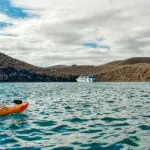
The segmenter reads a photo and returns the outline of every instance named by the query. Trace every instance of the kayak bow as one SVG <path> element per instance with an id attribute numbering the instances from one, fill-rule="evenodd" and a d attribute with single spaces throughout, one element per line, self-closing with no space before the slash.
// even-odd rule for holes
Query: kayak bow
<path id="1" fill-rule="evenodd" d="M 15 113 L 20 113 L 27 109 L 27 108 L 29 104 L 28 102 L 14 106 L 1 108 L 0 111 L 0 116 L 4 116 Z"/>

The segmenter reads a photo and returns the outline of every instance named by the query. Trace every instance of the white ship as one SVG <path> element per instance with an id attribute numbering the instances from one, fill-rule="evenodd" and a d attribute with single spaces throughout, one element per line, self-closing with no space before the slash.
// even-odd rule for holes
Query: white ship
<path id="1" fill-rule="evenodd" d="M 92 75 L 84 76 L 80 75 L 82 76 L 80 76 L 75 80 L 78 82 L 92 82 L 96 81 L 96 78 L 93 76 Z"/>

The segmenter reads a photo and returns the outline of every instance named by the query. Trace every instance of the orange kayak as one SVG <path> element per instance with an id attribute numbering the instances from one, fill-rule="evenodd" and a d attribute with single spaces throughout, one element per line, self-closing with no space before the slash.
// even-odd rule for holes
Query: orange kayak
<path id="1" fill-rule="evenodd" d="M 2 107 L 0 110 L 0 116 L 4 116 L 15 113 L 20 113 L 27 109 L 27 108 L 29 104 L 28 102 L 21 104 L 9 107 Z"/>

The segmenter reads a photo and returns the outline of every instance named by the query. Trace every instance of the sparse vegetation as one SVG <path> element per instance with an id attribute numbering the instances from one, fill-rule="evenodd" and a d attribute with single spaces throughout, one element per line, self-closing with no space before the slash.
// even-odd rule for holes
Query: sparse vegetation
<path id="1" fill-rule="evenodd" d="M 75 65 L 69 66 L 63 65 L 59 65 L 46 68 L 42 68 L 34 66 L 10 57 L 4 54 L 0 53 L 0 81 L 2 82 L 6 81 L 13 82 L 30 82 L 30 81 L 34 82 L 38 82 L 43 81 L 41 82 L 60 81 L 68 82 L 71 81 L 76 81 L 76 78 L 80 75 L 86 75 L 90 74 L 94 75 L 97 79 L 97 81 L 150 81 L 150 57 L 133 58 L 125 60 L 115 61 L 104 65 L 96 66 L 92 66 L 85 65 L 79 66 Z"/>

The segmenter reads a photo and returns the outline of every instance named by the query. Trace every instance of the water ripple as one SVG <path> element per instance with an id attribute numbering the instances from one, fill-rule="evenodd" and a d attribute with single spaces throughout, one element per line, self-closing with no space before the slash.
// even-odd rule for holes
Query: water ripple
<path id="1" fill-rule="evenodd" d="M 53 150 L 106 150 L 125 150 L 129 149 L 144 150 L 148 150 L 150 146 L 150 142 L 149 138 L 150 134 L 150 110 L 149 112 L 150 104 L 150 87 L 149 83 L 100 83 L 90 84 L 68 83 L 6 83 L 4 84 L 0 84 L 0 98 L 1 104 L 10 105 L 14 99 L 22 99 L 30 103 L 28 110 L 21 114 L 5 116 L 6 117 L 0 117 L 0 149 L 20 149 L 31 150 L 29 149 L 44 150 L 50 149 Z"/>

